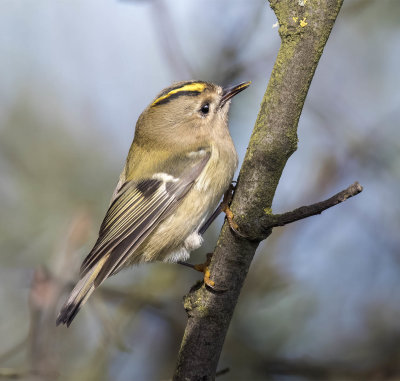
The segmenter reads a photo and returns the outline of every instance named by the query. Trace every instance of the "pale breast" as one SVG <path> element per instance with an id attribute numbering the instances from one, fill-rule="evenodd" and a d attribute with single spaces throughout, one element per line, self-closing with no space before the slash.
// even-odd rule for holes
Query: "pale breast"
<path id="1" fill-rule="evenodd" d="M 191 251 L 199 247 L 202 243 L 202 237 L 197 233 L 203 224 L 216 208 L 224 193 L 230 185 L 237 166 L 237 156 L 233 144 L 227 144 L 222 148 L 213 146 L 212 148 L 210 160 L 196 182 L 192 190 L 190 191 L 181 205 L 172 216 L 166 219 L 157 230 L 154 235 L 154 243 L 157 243 L 159 251 L 157 253 L 157 246 L 153 247 L 153 255 L 150 260 L 172 261 L 185 260 L 188 258 Z M 172 235 L 174 244 L 161 250 L 162 242 L 166 242 Z"/>
<path id="2" fill-rule="evenodd" d="M 187 193 L 182 202 L 172 214 L 164 220 L 160 224 L 146 240 L 130 257 L 130 264 L 142 262 L 163 261 L 177 262 L 187 260 L 191 251 L 199 247 L 204 239 L 197 233 L 208 217 L 212 214 L 231 182 L 237 165 L 237 156 L 230 135 L 222 146 L 211 145 L 211 157 L 191 190 Z M 192 152 L 193 155 L 201 155 L 201 152 Z"/>

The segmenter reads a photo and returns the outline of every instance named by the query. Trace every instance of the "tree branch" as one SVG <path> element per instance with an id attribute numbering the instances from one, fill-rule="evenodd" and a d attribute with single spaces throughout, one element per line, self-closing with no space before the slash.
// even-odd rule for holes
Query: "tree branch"
<path id="1" fill-rule="evenodd" d="M 231 207 L 238 225 L 246 232 L 252 232 L 255 237 L 266 237 L 265 228 L 261 223 L 265 215 L 264 210 L 271 207 L 276 188 L 287 160 L 297 148 L 297 125 L 312 78 L 343 1 L 339 0 L 298 1 L 290 0 L 268 0 L 278 19 L 280 36 L 282 42 L 256 122 L 240 173 L 236 190 Z M 240 238 L 234 235 L 225 222 L 223 227 L 210 265 L 211 275 L 219 289 L 226 289 L 226 292 L 217 292 L 200 285 L 194 286 L 184 300 L 184 306 L 188 315 L 188 320 L 178 357 L 174 380 L 214 380 L 219 358 L 231 318 L 251 262 L 259 242 Z"/>
<path id="2" fill-rule="evenodd" d="M 270 214 L 261 219 L 261 223 L 266 231 L 268 231 L 274 227 L 287 225 L 288 224 L 314 215 L 321 214 L 325 210 L 345 201 L 350 198 L 362 192 L 363 188 L 358 182 L 356 182 L 344 190 L 338 193 L 326 200 L 310 205 L 300 207 L 292 211 L 281 214 Z"/>

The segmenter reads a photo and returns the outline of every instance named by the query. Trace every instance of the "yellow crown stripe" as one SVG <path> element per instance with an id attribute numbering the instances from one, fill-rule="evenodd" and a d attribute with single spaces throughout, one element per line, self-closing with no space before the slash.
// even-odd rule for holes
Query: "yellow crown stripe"
<path id="1" fill-rule="evenodd" d="M 192 83 L 184 85 L 182 87 L 174 89 L 162 96 L 161 96 L 154 101 L 151 106 L 153 106 L 165 99 L 176 93 L 186 91 L 202 92 L 206 87 L 206 84 L 202 83 Z"/>

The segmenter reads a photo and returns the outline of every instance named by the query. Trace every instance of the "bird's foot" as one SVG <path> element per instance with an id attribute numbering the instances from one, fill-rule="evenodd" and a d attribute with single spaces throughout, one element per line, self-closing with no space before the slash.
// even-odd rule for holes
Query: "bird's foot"
<path id="1" fill-rule="evenodd" d="M 203 277 L 204 283 L 205 285 L 213 289 L 214 289 L 215 283 L 215 282 L 210 279 L 210 272 L 209 267 L 213 253 L 209 253 L 208 252 L 206 261 L 204 263 L 200 264 L 193 265 L 186 262 L 178 261 L 177 263 L 185 266 L 190 267 L 204 274 L 204 279 Z"/>
<path id="2" fill-rule="evenodd" d="M 242 238 L 248 239 L 249 237 L 246 235 L 240 232 L 238 224 L 232 219 L 234 219 L 234 215 L 230 208 L 230 204 L 232 200 L 235 187 L 232 183 L 224 195 L 223 201 L 220 205 L 220 207 L 221 211 L 225 213 L 230 229 L 237 235 Z"/>
<path id="3" fill-rule="evenodd" d="M 194 265 L 194 269 L 200 272 L 204 273 L 204 278 L 203 278 L 205 285 L 210 286 L 208 287 L 214 288 L 215 284 L 215 282 L 210 279 L 210 272 L 209 267 L 213 253 L 208 253 L 207 256 L 206 262 L 205 262 L 202 264 L 200 264 Z"/>

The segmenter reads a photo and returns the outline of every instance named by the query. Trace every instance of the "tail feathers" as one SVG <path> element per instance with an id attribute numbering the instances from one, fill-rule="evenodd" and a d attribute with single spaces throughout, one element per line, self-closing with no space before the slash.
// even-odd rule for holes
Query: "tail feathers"
<path id="1" fill-rule="evenodd" d="M 78 282 L 72 291 L 68 299 L 63 306 L 57 317 L 56 321 L 56 325 L 65 324 L 69 326 L 81 308 L 96 288 L 95 283 L 96 278 L 102 268 L 104 263 L 107 259 L 109 255 L 106 255 Z"/>
<path id="2" fill-rule="evenodd" d="M 95 289 L 93 283 L 89 283 L 87 278 L 90 273 L 88 273 L 85 277 L 80 280 L 72 291 L 70 296 L 63 306 L 57 318 L 56 323 L 57 327 L 60 324 L 65 324 L 69 326 L 76 315 L 79 311 L 80 307 L 84 304 Z"/>

